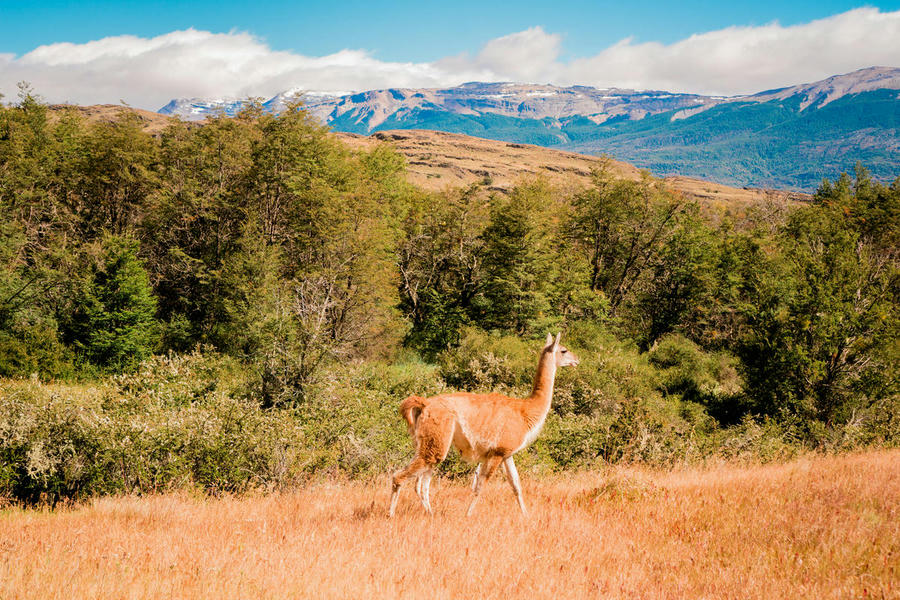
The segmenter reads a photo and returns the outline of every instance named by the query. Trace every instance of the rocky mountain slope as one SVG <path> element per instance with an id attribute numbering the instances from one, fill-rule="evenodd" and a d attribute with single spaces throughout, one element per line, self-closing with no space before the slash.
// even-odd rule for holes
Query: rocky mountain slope
<path id="1" fill-rule="evenodd" d="M 388 89 L 349 94 L 306 93 L 301 97 L 309 111 L 337 131 L 363 134 L 392 129 L 429 129 L 590 153 L 608 153 L 660 175 L 693 175 L 739 186 L 786 187 L 802 190 L 813 190 L 824 177 L 835 177 L 861 160 L 878 178 L 891 179 L 900 174 L 897 156 L 900 140 L 900 68 L 874 67 L 818 81 L 741 97 L 718 97 L 650 91 L 501 83 L 472 83 L 448 89 Z M 214 112 L 232 114 L 241 108 L 242 101 L 193 99 L 172 101 L 160 111 L 190 119 L 201 119 Z M 295 92 L 280 94 L 263 103 L 266 110 L 281 111 Z"/>
<path id="2" fill-rule="evenodd" d="M 416 121 L 421 113 L 431 111 L 470 116 L 495 115 L 519 119 L 563 119 L 583 115 L 598 124 L 612 118 L 640 119 L 647 115 L 685 108 L 710 106 L 723 99 L 690 94 L 674 94 L 656 91 L 640 92 L 624 89 L 600 89 L 584 86 L 563 87 L 512 83 L 468 83 L 457 87 L 442 89 L 414 89 L 398 88 L 341 95 L 293 90 L 279 94 L 261 104 L 268 110 L 276 112 L 284 109 L 291 100 L 299 97 L 307 109 L 324 123 L 342 131 L 358 133 L 368 133 L 380 128 L 387 122 Z M 188 120 L 199 120 L 216 113 L 232 115 L 239 111 L 245 101 L 232 99 L 194 99 L 175 99 L 158 111 L 163 114 L 175 115 Z"/>

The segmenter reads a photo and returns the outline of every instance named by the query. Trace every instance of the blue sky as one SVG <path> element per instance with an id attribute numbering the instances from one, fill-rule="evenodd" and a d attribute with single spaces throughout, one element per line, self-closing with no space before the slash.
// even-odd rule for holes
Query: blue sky
<path id="1" fill-rule="evenodd" d="M 135 106 L 155 108 L 175 96 L 267 96 L 288 89 L 347 91 L 385 87 L 441 87 L 476 80 L 628 87 L 723 94 L 739 94 L 810 81 L 872 65 L 900 66 L 900 0 L 864 4 L 838 0 L 729 3 L 704 0 L 603 2 L 580 0 L 493 2 L 489 0 L 445 2 L 405 1 L 382 3 L 353 0 L 308 3 L 274 0 L 252 3 L 223 0 L 121 2 L 44 0 L 31 2 L 0 0 L 0 94 L 14 95 L 16 81 L 27 80 L 49 100 L 86 103 L 126 101 Z"/>
<path id="2" fill-rule="evenodd" d="M 124 2 L 120 1 L 0 0 L 0 51 L 21 55 L 40 45 L 63 41 L 80 43 L 125 33 L 148 38 L 175 30 L 192 28 L 214 32 L 247 31 L 263 39 L 274 49 L 313 55 L 331 54 L 345 48 L 366 49 L 384 61 L 428 61 L 467 50 L 474 51 L 487 40 L 536 26 L 564 35 L 566 57 L 593 54 L 623 38 L 670 43 L 694 34 L 735 25 L 763 25 L 775 20 L 786 26 L 811 21 L 862 6 L 875 6 L 886 12 L 900 9 L 900 1 L 863 3 L 843 0 L 727 2 L 707 0 L 684 0 L 673 2 L 660 0 L 604 1 L 572 0 L 502 2 L 462 0 L 450 2 L 411 1 L 381 2 L 350 0 L 335 2 L 289 2 L 273 0 L 252 3 L 221 0 Z"/>

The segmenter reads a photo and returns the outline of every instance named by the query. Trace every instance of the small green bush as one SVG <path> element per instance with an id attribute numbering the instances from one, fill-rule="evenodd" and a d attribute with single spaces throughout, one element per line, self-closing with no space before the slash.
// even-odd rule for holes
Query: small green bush
<path id="1" fill-rule="evenodd" d="M 9 331 L 0 331 L 0 377 L 27 377 L 34 373 L 60 378 L 71 378 L 77 373 L 74 364 L 75 354 L 59 341 L 55 327 L 49 323 L 30 323 L 21 324 Z"/>

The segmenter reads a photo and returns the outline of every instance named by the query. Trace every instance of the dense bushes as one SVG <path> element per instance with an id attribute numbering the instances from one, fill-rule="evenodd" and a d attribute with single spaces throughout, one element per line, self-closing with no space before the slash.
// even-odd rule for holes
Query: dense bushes
<path id="1" fill-rule="evenodd" d="M 30 501 L 45 498 L 51 500 L 102 493 L 164 490 L 177 487 L 198 487 L 211 491 L 241 491 L 252 487 L 284 484 L 299 476 L 303 447 L 302 430 L 291 414 L 262 411 L 256 402 L 244 399 L 228 373 L 229 361 L 196 353 L 178 357 L 157 357 L 143 364 L 135 374 L 106 380 L 103 385 L 43 385 L 35 381 L 6 381 L 0 384 L 0 465 L 0 495 Z"/>
<path id="2" fill-rule="evenodd" d="M 421 362 L 413 354 L 392 362 L 375 361 L 329 368 L 298 406 L 262 408 L 252 395 L 252 379 L 237 361 L 209 351 L 154 357 L 129 374 L 109 377 L 96 384 L 43 384 L 36 380 L 3 380 L 0 384 L 0 497 L 29 502 L 122 492 L 150 492 L 185 488 L 217 493 L 281 487 L 324 476 L 381 477 L 409 459 L 413 445 L 396 411 L 400 400 L 410 394 L 434 394 L 454 388 L 500 390 L 516 395 L 528 394 L 540 343 L 509 336 L 492 336 L 471 330 L 457 349 L 442 355 L 440 367 Z M 900 405 L 881 404 L 812 444 L 800 424 L 747 417 L 731 427 L 721 427 L 703 408 L 717 393 L 735 394 L 732 367 L 711 356 L 697 356 L 697 349 L 681 338 L 660 343 L 649 356 L 596 331 L 572 332 L 570 346 L 583 358 L 580 366 L 559 373 L 553 409 L 541 438 L 520 456 L 521 467 L 534 472 L 597 467 L 608 462 L 635 461 L 661 465 L 700 461 L 715 457 L 772 460 L 814 448 L 834 450 L 895 443 L 900 437 Z M 466 476 L 472 470 L 454 454 L 440 467 L 447 476 Z"/>

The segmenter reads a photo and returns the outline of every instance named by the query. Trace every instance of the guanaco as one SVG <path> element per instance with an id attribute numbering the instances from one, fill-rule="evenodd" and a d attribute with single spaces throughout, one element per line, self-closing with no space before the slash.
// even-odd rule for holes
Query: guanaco
<path id="1" fill-rule="evenodd" d="M 499 394 L 449 393 L 430 397 L 410 396 L 401 404 L 400 411 L 415 441 L 416 455 L 407 467 L 395 473 L 392 478 L 392 492 L 389 515 L 394 516 L 401 485 L 408 478 L 417 477 L 416 490 L 427 513 L 431 514 L 430 483 L 434 466 L 446 458 L 451 446 L 456 447 L 464 460 L 478 464 L 473 485 L 474 495 L 466 514 L 473 515 L 483 485 L 502 463 L 523 516 L 527 514 L 513 455 L 531 444 L 539 435 L 550 409 L 557 367 L 576 366 L 579 362 L 578 357 L 560 344 L 559 332 L 555 338 L 549 333 L 540 355 L 531 395 L 525 398 L 513 398 Z"/>

